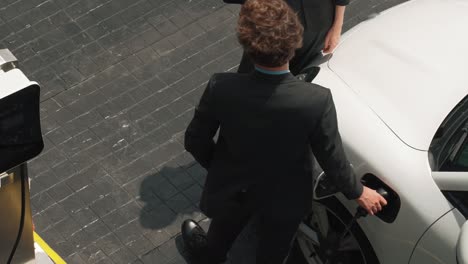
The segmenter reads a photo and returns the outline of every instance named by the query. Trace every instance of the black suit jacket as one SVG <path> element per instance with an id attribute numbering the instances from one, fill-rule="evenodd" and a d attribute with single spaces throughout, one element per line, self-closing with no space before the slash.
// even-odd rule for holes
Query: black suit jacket
<path id="1" fill-rule="evenodd" d="M 230 205 L 236 202 L 235 196 L 243 189 L 252 189 L 255 194 L 254 201 L 270 215 L 286 213 L 292 217 L 301 217 L 310 209 L 312 198 L 312 187 L 313 154 L 335 186 L 350 199 L 358 198 L 362 192 L 362 185 L 355 176 L 346 158 L 338 130 L 336 112 L 330 91 L 318 85 L 302 82 L 290 74 L 270 75 L 255 71 L 250 74 L 226 73 L 213 75 L 209 82 L 185 134 L 185 147 L 208 172 L 201 201 L 201 208 L 207 216 L 212 217 L 224 210 L 229 210 Z M 219 128 L 219 136 L 215 143 L 214 137 Z"/>

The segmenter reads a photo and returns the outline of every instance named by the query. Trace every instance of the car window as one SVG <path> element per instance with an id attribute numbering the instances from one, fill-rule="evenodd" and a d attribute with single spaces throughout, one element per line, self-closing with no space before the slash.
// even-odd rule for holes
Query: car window
<path id="1" fill-rule="evenodd" d="M 468 124 L 468 95 L 463 100 L 458 103 L 442 123 L 432 141 L 429 151 L 429 163 L 433 171 L 468 171 L 468 147 L 467 140 L 468 136 L 466 132 Z"/>
<path id="2" fill-rule="evenodd" d="M 465 142 L 458 155 L 459 156 L 455 158 L 454 165 L 456 166 L 465 169 L 462 171 L 468 171 L 468 144 Z"/>

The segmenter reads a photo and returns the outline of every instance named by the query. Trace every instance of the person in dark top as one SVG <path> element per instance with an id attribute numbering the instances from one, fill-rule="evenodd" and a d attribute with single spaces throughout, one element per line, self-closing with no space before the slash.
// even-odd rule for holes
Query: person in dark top
<path id="1" fill-rule="evenodd" d="M 286 259 L 300 222 L 311 210 L 313 183 L 312 173 L 314 156 L 336 188 L 349 199 L 354 199 L 371 214 L 377 213 L 386 202 L 378 193 L 362 185 L 354 173 L 345 155 L 338 129 L 336 112 L 330 90 L 315 84 L 300 81 L 289 72 L 288 62 L 301 45 L 303 28 L 297 16 L 283 0 L 247 0 L 241 9 L 237 31 L 239 42 L 255 64 L 255 70 L 249 74 L 231 73 L 219 73 L 212 76 L 195 110 L 194 116 L 185 133 L 185 147 L 208 172 L 199 208 L 212 220 L 207 235 L 194 220 L 186 220 L 182 226 L 182 237 L 188 251 L 194 256 L 199 256 L 204 264 L 218 264 L 226 260 L 227 254 L 236 238 L 252 216 L 257 214 L 259 220 L 258 231 L 257 264 L 280 264 Z M 216 142 L 213 137 L 220 130 Z"/>
<path id="2" fill-rule="evenodd" d="M 321 52 L 330 53 L 335 49 L 339 42 L 342 30 L 346 5 L 348 5 L 350 0 L 285 0 L 298 15 L 304 28 L 303 43 L 302 48 L 298 49 L 289 64 L 292 75 L 298 75 L 316 56 L 321 56 Z M 254 67 L 253 63 L 244 52 L 238 71 L 240 73 L 245 73 L 253 71 Z M 222 0 L 226 3 L 239 4 L 243 4 L 246 0 Z"/>

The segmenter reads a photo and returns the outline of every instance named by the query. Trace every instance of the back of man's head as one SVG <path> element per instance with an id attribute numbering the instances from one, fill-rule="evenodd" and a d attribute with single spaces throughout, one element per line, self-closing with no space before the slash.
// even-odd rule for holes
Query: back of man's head
<path id="1" fill-rule="evenodd" d="M 278 67 L 286 64 L 294 56 L 295 50 L 302 46 L 303 27 L 294 11 L 290 8 L 284 0 L 247 0 L 242 6 L 239 17 L 237 31 L 238 40 L 255 64 L 268 67 Z"/>

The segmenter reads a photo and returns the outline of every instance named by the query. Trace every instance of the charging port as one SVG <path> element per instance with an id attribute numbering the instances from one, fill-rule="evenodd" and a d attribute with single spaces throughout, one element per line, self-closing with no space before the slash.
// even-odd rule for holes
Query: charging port
<path id="1" fill-rule="evenodd" d="M 368 187 L 376 190 L 381 188 L 388 192 L 388 197 L 386 198 L 387 202 L 387 205 L 383 207 L 381 211 L 375 215 L 385 222 L 390 223 L 394 222 L 397 216 L 401 206 L 401 202 L 398 194 L 376 176 L 371 174 L 366 174 L 362 179 L 363 184 Z"/>

